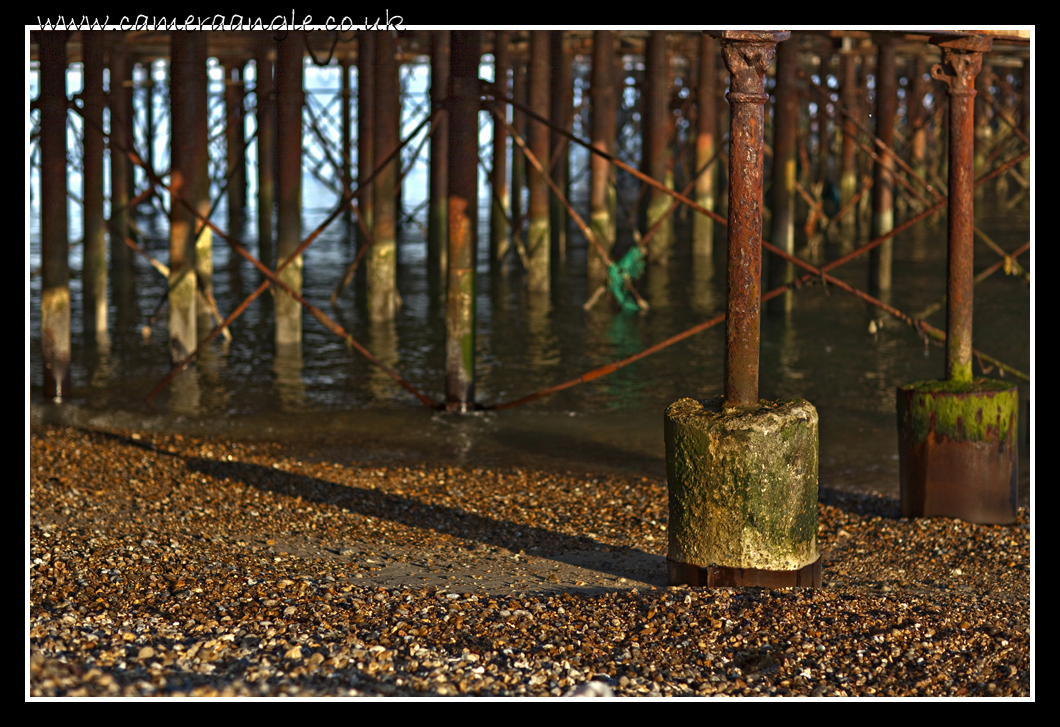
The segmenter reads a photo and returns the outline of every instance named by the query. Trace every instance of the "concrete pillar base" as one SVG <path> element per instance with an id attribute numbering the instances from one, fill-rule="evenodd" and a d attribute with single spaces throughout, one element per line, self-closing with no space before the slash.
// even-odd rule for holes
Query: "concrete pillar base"
<path id="1" fill-rule="evenodd" d="M 1007 382 L 978 377 L 967 383 L 931 380 L 916 382 L 897 388 L 901 502 L 903 517 L 951 517 L 982 524 L 1008 524 L 1016 521 L 1018 472 L 1018 444 L 1016 434 L 1019 404 L 1017 387 Z"/>
<path id="2" fill-rule="evenodd" d="M 669 542 L 668 557 L 670 584 L 773 586 L 782 580 L 785 585 L 819 586 L 820 580 L 817 546 L 818 454 L 818 417 L 814 406 L 803 400 L 770 402 L 760 400 L 758 408 L 724 410 L 722 396 L 709 400 L 681 399 L 666 409 L 665 436 L 669 495 Z M 778 571 L 791 573 L 780 577 Z"/>

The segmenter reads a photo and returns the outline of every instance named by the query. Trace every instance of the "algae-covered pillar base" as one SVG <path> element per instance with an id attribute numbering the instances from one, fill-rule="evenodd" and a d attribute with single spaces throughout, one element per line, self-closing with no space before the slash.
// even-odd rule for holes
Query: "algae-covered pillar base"
<path id="1" fill-rule="evenodd" d="M 1011 383 L 978 377 L 969 383 L 930 380 L 911 383 L 897 389 L 901 504 L 903 517 L 951 517 L 982 524 L 1007 524 L 1015 522 L 1017 513 L 1018 445 L 1016 434 L 1018 418 L 1018 388 Z"/>
<path id="2" fill-rule="evenodd" d="M 932 77 L 948 85 L 950 126 L 949 131 L 949 194 L 947 276 L 947 345 L 945 381 L 921 381 L 897 389 L 901 499 L 904 516 L 949 516 L 979 523 L 1007 524 L 1016 521 L 1017 445 L 1015 434 L 1018 412 L 1018 391 L 1008 383 L 973 377 L 972 362 L 973 264 L 973 121 L 974 80 L 981 66 L 983 53 L 991 49 L 992 39 L 980 36 L 959 37 L 945 36 L 931 41 L 941 46 L 943 63 L 932 67 Z"/>
<path id="3" fill-rule="evenodd" d="M 760 401 L 758 407 L 724 408 L 722 396 L 707 400 L 681 399 L 666 409 L 665 434 L 669 503 L 668 581 L 670 585 L 793 587 L 820 587 L 822 582 L 821 562 L 817 551 L 818 451 L 818 414 L 809 401 Z"/>

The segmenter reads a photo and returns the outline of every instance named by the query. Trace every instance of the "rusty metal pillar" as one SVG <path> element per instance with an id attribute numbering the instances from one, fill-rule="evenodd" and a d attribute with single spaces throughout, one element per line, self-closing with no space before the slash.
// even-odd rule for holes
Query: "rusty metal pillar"
<path id="1" fill-rule="evenodd" d="M 106 227 L 104 215 L 104 191 L 103 86 L 104 54 L 103 31 L 82 31 L 83 88 L 82 95 L 84 104 L 82 113 L 85 121 L 83 140 L 83 236 L 84 258 L 82 278 L 83 282 L 85 333 L 101 344 L 107 341 L 107 268 Z"/>
<path id="2" fill-rule="evenodd" d="M 989 115 L 987 99 L 990 93 L 989 89 L 992 72 L 989 62 L 985 59 L 980 71 L 976 76 L 974 86 L 976 90 L 976 95 L 974 99 L 974 156 L 975 168 L 977 172 L 981 171 L 985 162 L 992 135 L 989 123 Z"/>
<path id="3" fill-rule="evenodd" d="M 171 356 L 175 362 L 183 361 L 197 347 L 197 254 L 196 233 L 200 224 L 195 215 L 180 199 L 196 210 L 203 195 L 202 185 L 208 163 L 207 130 L 205 33 L 176 33 L 171 36 L 170 88 L 171 150 L 170 261 L 169 294 L 169 340 Z"/>
<path id="4" fill-rule="evenodd" d="M 832 152 L 833 142 L 833 137 L 830 131 L 828 114 L 824 104 L 818 103 L 818 109 L 817 113 L 819 142 L 818 149 L 818 173 L 817 182 L 823 186 L 829 183 L 829 159 Z M 820 83 L 822 87 L 827 87 L 828 79 L 833 63 L 834 54 L 830 46 L 822 50 L 820 56 Z"/>
<path id="5" fill-rule="evenodd" d="M 982 53 L 991 47 L 991 39 L 968 38 L 957 41 L 938 42 L 943 51 L 943 65 L 934 65 L 931 70 L 934 79 L 947 83 L 950 104 L 949 115 L 948 245 L 947 282 L 947 340 L 946 373 L 950 380 L 964 382 L 972 381 L 972 324 L 974 213 L 973 206 L 974 158 L 974 80 L 981 68 Z"/>
<path id="6" fill-rule="evenodd" d="M 503 125 L 493 119 L 493 157 L 491 175 L 491 183 L 493 188 L 490 225 L 490 254 L 491 268 L 496 268 L 508 253 L 510 241 L 507 219 L 511 211 L 509 188 L 507 177 L 508 170 L 507 159 L 507 133 Z M 494 67 L 494 79 L 498 94 L 506 96 L 510 93 L 508 81 L 508 73 L 510 68 L 509 51 L 510 31 L 495 31 L 493 45 Z M 508 119 L 508 104 L 503 101 L 496 101 L 496 110 L 503 118 Z"/>
<path id="7" fill-rule="evenodd" d="M 129 144 L 128 149 L 142 151 L 141 157 L 146 158 L 146 149 L 139 149 L 136 145 L 136 130 L 137 126 L 136 101 L 136 92 L 137 86 L 136 73 L 137 57 L 131 54 L 127 56 L 129 68 L 129 91 L 126 97 L 125 117 L 129 120 L 128 137 Z M 127 174 L 130 195 L 135 196 L 138 190 L 137 179 L 138 172 L 136 164 L 130 159 L 126 158 Z M 134 211 L 135 207 L 130 210 L 130 214 Z"/>
<path id="8" fill-rule="evenodd" d="M 878 46 L 876 81 L 876 136 L 889 149 L 893 149 L 893 144 L 897 103 L 897 74 L 895 41 L 891 35 L 880 33 L 875 37 Z M 894 158 L 878 150 L 879 159 L 874 166 L 874 182 L 872 191 L 873 207 L 871 234 L 873 239 L 892 231 L 894 224 Z M 872 296 L 886 299 L 891 289 L 893 246 L 893 238 L 889 238 L 869 252 L 869 291 Z"/>
<path id="9" fill-rule="evenodd" d="M 122 288 L 127 288 L 131 277 L 132 261 L 131 252 L 124 242 L 128 229 L 129 179 L 126 150 L 131 149 L 130 120 L 126 114 L 130 89 L 125 83 L 131 84 L 131 70 L 120 35 L 111 46 L 109 63 L 110 153 L 110 187 L 111 191 L 110 246 L 111 265 L 116 284 Z"/>
<path id="10" fill-rule="evenodd" d="M 361 229 L 371 232 L 373 224 L 373 185 L 363 183 L 374 170 L 374 137 L 375 121 L 374 117 L 375 97 L 375 31 L 359 31 L 358 36 L 357 73 L 358 81 L 357 97 L 358 109 L 357 116 L 358 136 L 357 155 L 358 185 L 358 209 L 363 225 L 358 225 L 357 250 L 369 243 Z M 366 270 L 367 265 L 362 265 L 360 270 Z"/>
<path id="11" fill-rule="evenodd" d="M 667 565 L 669 583 L 708 586 L 821 587 L 822 563 L 817 546 L 817 505 L 818 417 L 815 408 L 806 400 L 759 401 L 757 393 L 762 205 L 764 104 L 769 100 L 762 83 L 778 43 L 790 37 L 786 31 L 728 31 L 707 31 L 721 39 L 724 58 L 730 73 L 730 141 L 729 270 L 725 394 L 712 399 L 682 398 L 667 408 L 664 420 L 669 512 Z M 733 486 L 732 482 L 754 482 L 754 487 Z"/>
<path id="12" fill-rule="evenodd" d="M 931 38 L 942 50 L 942 63 L 931 67 L 932 77 L 948 86 L 950 111 L 949 140 L 946 380 L 922 381 L 897 388 L 897 400 L 902 514 L 907 517 L 932 516 L 956 517 L 979 523 L 1014 523 L 1017 509 L 1018 457 L 1017 452 L 1018 388 L 1009 382 L 972 377 L 974 116 L 975 76 L 981 70 L 983 53 L 991 50 L 992 38 L 980 36 Z"/>
<path id="13" fill-rule="evenodd" d="M 1021 118 L 1020 122 L 1021 128 L 1025 136 L 1029 139 L 1031 134 L 1030 115 L 1031 77 L 1031 59 L 1028 57 L 1024 59 L 1021 77 L 1022 81 L 1020 93 L 1020 100 Z M 1020 164 L 1024 175 L 1029 180 L 1030 166 L 1030 156 Z"/>
<path id="14" fill-rule="evenodd" d="M 66 77 L 66 42 L 68 31 L 40 31 L 38 38 L 40 84 L 41 214 L 42 257 L 41 338 L 44 366 L 44 395 L 57 399 L 68 396 L 71 383 L 70 371 L 71 341 L 68 251 L 66 122 L 67 112 Z"/>
<path id="15" fill-rule="evenodd" d="M 229 173 L 227 188 L 229 227 L 229 234 L 238 240 L 242 239 L 245 216 L 247 179 L 246 174 L 246 143 L 243 69 L 245 64 L 242 59 L 234 62 L 230 61 L 224 65 L 225 83 L 226 129 L 227 162 Z"/>
<path id="16" fill-rule="evenodd" d="M 145 160 L 148 166 L 154 173 L 159 172 L 155 163 L 155 138 L 157 130 L 154 105 L 155 89 L 155 83 L 153 75 L 154 62 L 150 59 L 141 64 L 145 74 L 144 92 L 145 100 Z M 172 68 L 170 64 L 167 75 L 170 85 L 172 85 Z"/>
<path id="17" fill-rule="evenodd" d="M 367 256 L 368 268 L 368 307 L 371 321 L 393 320 L 396 310 L 396 251 L 397 183 L 400 159 L 395 156 L 375 178 L 373 188 L 373 224 L 372 229 L 373 245 Z M 382 33 L 375 39 L 375 99 L 374 160 L 382 161 L 398 146 L 400 129 L 399 71 L 395 38 L 389 33 Z"/>
<path id="18" fill-rule="evenodd" d="M 840 105 L 847 113 L 842 118 L 842 128 L 843 132 L 840 181 L 840 208 L 846 207 L 857 191 L 856 141 L 857 129 L 854 119 L 857 114 L 858 92 L 857 67 L 857 54 L 852 47 L 852 39 L 844 36 L 842 52 L 840 58 Z M 841 245 L 843 250 L 852 249 L 856 233 L 857 216 L 856 205 L 851 205 L 840 221 L 842 238 Z"/>
<path id="19" fill-rule="evenodd" d="M 517 244 L 521 237 L 524 214 L 523 191 L 526 187 L 527 179 L 526 175 L 527 167 L 525 157 L 519 148 L 513 143 L 511 178 L 511 215 L 515 227 L 512 231 L 513 244 Z M 525 106 L 528 102 L 527 89 L 527 62 L 519 60 L 513 65 L 512 97 L 519 103 Z M 512 127 L 522 138 L 527 139 L 525 114 L 517 108 L 512 108 Z"/>
<path id="20" fill-rule="evenodd" d="M 428 270 L 431 277 L 440 280 L 446 277 L 449 240 L 448 205 L 450 113 L 444 111 L 438 116 L 430 144 L 429 197 L 428 232 Z M 432 110 L 437 111 L 445 107 L 449 91 L 451 38 L 449 30 L 431 31 L 431 76 L 430 97 Z M 473 166 L 477 171 L 477 156 L 476 155 Z"/>
<path id="21" fill-rule="evenodd" d="M 697 128 L 695 169 L 699 170 L 714 157 L 717 120 L 715 96 L 716 92 L 716 64 L 717 52 L 713 38 L 705 34 L 701 34 L 699 46 L 699 75 L 697 91 Z M 714 220 L 697 212 L 693 219 L 693 254 L 698 259 L 709 259 L 713 256 Z M 697 177 L 695 190 L 697 204 L 713 212 L 715 201 L 715 186 L 717 163 Z"/>
<path id="22" fill-rule="evenodd" d="M 550 116 L 553 124 L 567 130 L 573 114 L 573 83 L 570 58 L 565 51 L 562 30 L 550 31 L 550 63 L 551 77 L 550 100 L 551 109 Z M 567 241 L 567 213 L 562 200 L 554 194 L 549 196 L 550 203 L 551 261 L 562 267 L 566 259 Z M 551 177 L 564 196 L 569 198 L 568 180 L 569 176 L 569 143 L 565 137 L 553 129 L 550 133 L 550 145 Z"/>
<path id="23" fill-rule="evenodd" d="M 778 42 L 788 39 L 790 33 L 775 31 L 718 31 L 726 64 L 732 76 L 728 96 L 730 107 L 730 185 L 728 219 L 728 263 L 725 382 L 724 393 L 726 408 L 758 406 L 762 215 L 763 189 L 764 107 L 769 95 L 763 91 L 764 76 Z"/>
<path id="24" fill-rule="evenodd" d="M 592 74 L 590 87 L 592 122 L 592 147 L 613 155 L 615 143 L 617 97 L 614 78 L 615 32 L 607 30 L 596 30 L 593 36 Z M 591 157 L 590 221 L 593 235 L 610 256 L 616 239 L 616 222 L 614 214 L 616 191 L 612 182 L 612 168 L 608 160 L 593 153 Z M 587 256 L 587 274 L 590 290 L 606 282 L 607 263 L 589 249 Z"/>
<path id="25" fill-rule="evenodd" d="M 476 263 L 478 206 L 478 115 L 480 94 L 478 76 L 481 41 L 481 31 L 452 31 L 452 62 L 449 90 L 451 126 L 449 136 L 449 158 L 454 162 L 449 166 L 448 193 L 448 257 L 446 323 L 446 409 L 462 412 L 474 407 L 474 399 Z"/>
<path id="26" fill-rule="evenodd" d="M 653 179 L 664 184 L 669 188 L 673 188 L 673 171 L 669 145 L 670 119 L 670 73 L 667 50 L 667 33 L 663 31 L 652 31 L 647 42 L 645 57 L 646 101 L 643 112 L 644 127 L 644 171 Z M 666 264 L 671 257 L 673 245 L 673 226 L 672 217 L 667 217 L 649 243 L 648 257 L 652 262 Z M 653 187 L 648 194 L 648 202 L 645 221 L 646 229 L 650 229 L 660 217 L 664 216 L 671 203 L 671 196 Z"/>
<path id="27" fill-rule="evenodd" d="M 549 188 L 546 180 L 537 171 L 532 171 L 528 177 L 529 197 L 529 227 L 527 243 L 528 269 L 528 289 L 535 293 L 547 293 L 550 289 L 550 247 Z M 528 84 L 529 106 L 533 112 L 542 117 L 548 118 L 550 105 L 549 88 L 550 77 L 549 66 L 549 31 L 533 30 L 530 34 L 530 63 Z M 547 160 L 549 156 L 549 129 L 544 124 L 533 119 L 527 119 L 527 138 L 530 151 L 540 160 Z"/>
<path id="28" fill-rule="evenodd" d="M 193 45 L 196 56 L 194 63 L 196 85 L 192 90 L 196 95 L 194 104 L 195 116 L 191 120 L 194 131 L 194 142 L 195 176 L 191 193 L 195 199 L 189 199 L 201 217 L 209 215 L 212 204 L 210 197 L 209 154 L 209 112 L 208 35 L 200 33 L 201 39 Z M 212 229 L 197 218 L 194 223 L 195 235 L 196 311 L 197 323 L 196 330 L 205 333 L 212 327 L 211 308 L 209 301 L 212 297 L 213 264 L 212 249 Z"/>
<path id="29" fill-rule="evenodd" d="M 340 59 L 339 64 L 341 76 L 341 87 L 342 101 L 341 105 L 342 165 L 342 181 L 344 194 L 348 194 L 353 190 L 352 163 L 352 154 L 351 87 L 351 64 L 348 56 L 344 54 Z M 351 206 L 346 204 L 344 214 L 344 218 L 348 225 L 351 221 Z"/>
<path id="30" fill-rule="evenodd" d="M 301 242 L 302 115 L 305 101 L 303 83 L 305 42 L 301 31 L 292 31 L 284 40 L 277 43 L 276 79 L 277 97 L 277 173 L 276 186 L 277 208 L 277 264 L 281 263 L 296 251 Z M 300 304 L 284 291 L 275 288 L 273 292 L 275 304 L 275 340 L 278 345 L 300 344 L 302 338 L 302 312 Z M 296 292 L 302 292 L 303 260 L 300 256 L 280 273 L 280 278 Z"/>
<path id="31" fill-rule="evenodd" d="M 927 112 L 924 102 L 928 87 L 926 58 L 922 53 L 917 53 L 912 60 L 911 81 L 911 89 L 907 108 L 909 116 L 908 126 L 912 131 L 911 154 L 910 165 L 914 172 L 922 178 L 926 178 L 927 142 Z"/>
<path id="32" fill-rule="evenodd" d="M 777 52 L 775 98 L 773 122 L 774 141 L 773 149 L 772 202 L 771 240 L 773 244 L 790 254 L 794 254 L 794 229 L 796 182 L 796 131 L 798 112 L 797 68 L 798 60 L 798 49 L 794 39 L 780 44 Z M 793 264 L 771 254 L 769 261 L 769 289 L 791 282 L 794 277 Z M 793 291 L 789 290 L 784 294 L 767 302 L 767 310 L 773 314 L 789 312 L 793 305 Z"/>
<path id="33" fill-rule="evenodd" d="M 275 202 L 275 156 L 276 152 L 275 109 L 275 100 L 272 53 L 276 44 L 269 32 L 262 32 L 255 50 L 255 85 L 257 130 L 258 224 L 259 257 L 263 262 L 271 267 L 273 244 L 273 218 Z"/>

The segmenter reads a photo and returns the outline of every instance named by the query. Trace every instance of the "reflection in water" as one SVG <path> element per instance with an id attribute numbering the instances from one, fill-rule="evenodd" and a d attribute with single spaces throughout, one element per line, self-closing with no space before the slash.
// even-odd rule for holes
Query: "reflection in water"
<path id="1" fill-rule="evenodd" d="M 116 366 L 116 360 L 112 355 L 109 336 L 105 337 L 98 337 L 94 345 L 87 346 L 89 384 L 94 394 L 90 400 L 92 406 L 106 406 L 105 392 L 113 385 Z"/>
<path id="2" fill-rule="evenodd" d="M 672 304 L 671 298 L 673 291 L 671 287 L 671 266 L 667 264 L 657 264 L 649 267 L 646 273 L 647 279 L 646 283 L 647 299 L 653 311 L 657 312 L 667 310 Z"/>
<path id="3" fill-rule="evenodd" d="M 690 299 L 690 303 L 693 311 L 704 318 L 714 311 L 717 305 L 715 291 L 715 264 L 712 256 L 708 255 L 694 257 L 692 266 L 693 274 L 693 284 Z"/>
<path id="4" fill-rule="evenodd" d="M 305 385 L 302 374 L 303 370 L 302 343 L 280 344 L 276 342 L 273 363 L 273 369 L 275 376 L 273 387 L 279 399 L 280 410 L 286 413 L 299 413 L 305 409 Z"/>
<path id="5" fill-rule="evenodd" d="M 639 395 L 645 389 L 644 373 L 636 362 L 605 378 L 605 390 L 610 398 L 608 409 L 639 409 L 643 404 L 643 397 Z M 645 347 L 641 334 L 641 322 L 639 313 L 628 311 L 622 311 L 613 316 L 611 323 L 607 330 L 607 337 L 614 360 L 620 360 L 636 353 Z"/>
<path id="6" fill-rule="evenodd" d="M 199 382 L 199 372 L 195 366 L 190 366 L 173 380 L 169 388 L 170 394 L 168 404 L 169 412 L 189 416 L 196 416 L 200 415 L 201 392 Z"/>
<path id="7" fill-rule="evenodd" d="M 549 385 L 555 376 L 556 367 L 560 360 L 558 342 L 552 330 L 551 304 L 549 292 L 543 293 L 526 293 L 526 355 L 530 368 L 539 374 L 534 376 L 535 388 Z"/>
<path id="8" fill-rule="evenodd" d="M 398 370 L 400 358 L 398 347 L 398 337 L 393 319 L 383 321 L 371 321 L 369 331 L 369 350 L 384 364 L 394 370 Z M 367 387 L 376 402 L 385 403 L 391 401 L 402 392 L 402 388 L 380 368 L 372 365 L 369 370 Z"/>
<path id="9" fill-rule="evenodd" d="M 214 343 L 203 348 L 194 364 L 200 376 L 200 384 L 202 391 L 203 403 L 211 410 L 226 409 L 231 398 L 231 393 L 226 376 L 226 371 L 230 344 L 219 334 Z M 205 329 L 199 328 L 200 333 L 209 332 L 212 328 Z"/>

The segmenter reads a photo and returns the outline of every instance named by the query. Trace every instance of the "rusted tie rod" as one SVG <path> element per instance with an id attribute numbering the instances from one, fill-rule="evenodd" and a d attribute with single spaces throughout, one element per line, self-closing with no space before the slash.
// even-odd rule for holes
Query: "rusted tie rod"
<path id="1" fill-rule="evenodd" d="M 765 302 L 780 295 L 790 288 L 796 288 L 817 277 L 828 282 L 885 311 L 937 340 L 945 341 L 945 333 L 894 308 L 825 273 L 867 252 L 891 237 L 905 230 L 933 213 L 947 202 L 944 198 L 931 207 L 876 239 L 852 252 L 821 267 L 817 268 L 794 257 L 764 241 L 763 245 L 772 252 L 806 269 L 814 271 L 788 284 L 776 288 L 763 294 L 761 300 Z M 574 386 L 605 376 L 663 349 L 723 322 L 727 316 L 724 312 L 688 329 L 620 361 L 613 362 L 589 371 L 575 378 L 509 402 L 483 407 L 487 410 L 502 410 L 516 407 Z M 1027 157 L 1030 152 L 1025 152 L 993 170 L 975 182 L 975 186 L 981 185 Z M 1022 379 L 1029 381 L 1029 377 L 1024 373 L 976 350 L 977 356 Z"/>
<path id="2" fill-rule="evenodd" d="M 515 101 L 513 97 L 500 93 L 492 83 L 483 80 L 484 93 L 499 100 L 503 100 L 530 117 L 597 155 L 605 159 L 649 185 L 684 203 L 692 209 L 711 218 L 716 221 L 727 225 L 727 219 L 718 214 L 699 205 L 684 195 L 668 187 L 610 154 L 592 146 L 590 142 L 584 141 L 573 134 L 551 123 L 548 119 L 537 114 L 528 107 Z"/>

